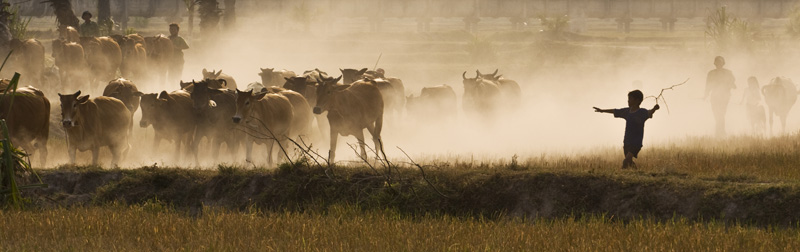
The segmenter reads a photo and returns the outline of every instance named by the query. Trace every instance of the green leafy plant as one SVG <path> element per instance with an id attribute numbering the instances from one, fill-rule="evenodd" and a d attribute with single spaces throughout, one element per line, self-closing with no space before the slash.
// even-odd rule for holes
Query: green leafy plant
<path id="1" fill-rule="evenodd" d="M 705 31 L 705 35 L 712 39 L 713 43 L 721 50 L 726 50 L 735 48 L 744 49 L 753 49 L 759 33 L 759 30 L 751 24 L 728 13 L 726 7 L 722 6 L 716 10 L 707 17 L 707 25 Z"/>
<path id="2" fill-rule="evenodd" d="M 18 39 L 23 40 L 27 38 L 27 28 L 29 24 L 32 19 L 32 16 L 25 19 L 19 15 L 19 6 L 13 6 L 7 5 L 4 10 L 4 11 L 12 14 L 9 18 L 9 27 L 12 37 Z"/>

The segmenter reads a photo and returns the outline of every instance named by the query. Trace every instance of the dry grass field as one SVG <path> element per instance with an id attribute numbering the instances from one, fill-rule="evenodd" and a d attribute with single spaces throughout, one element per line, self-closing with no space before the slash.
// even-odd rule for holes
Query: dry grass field
<path id="1" fill-rule="evenodd" d="M 0 232 L 0 243 L 3 250 L 12 251 L 294 251 L 552 251 L 794 251 L 800 246 L 799 231 L 794 228 L 758 228 L 723 224 L 712 221 L 697 223 L 688 221 L 679 217 L 663 222 L 642 219 L 623 222 L 608 216 L 593 216 L 547 219 L 515 219 L 491 220 L 433 215 L 405 216 L 389 211 L 358 211 L 351 207 L 336 207 L 326 212 L 246 212 L 212 209 L 205 209 L 199 217 L 172 210 L 156 203 L 132 206 L 115 205 L 36 211 L 0 211 L 0 224 L 11 232 Z"/>

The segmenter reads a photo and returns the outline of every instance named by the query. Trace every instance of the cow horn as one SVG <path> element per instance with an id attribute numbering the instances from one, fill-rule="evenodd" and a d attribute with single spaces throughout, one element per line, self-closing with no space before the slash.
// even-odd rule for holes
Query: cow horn
<path id="1" fill-rule="evenodd" d="M 260 69 L 263 73 L 265 70 L 264 68 L 260 68 Z"/>
<path id="2" fill-rule="evenodd" d="M 478 75 L 482 75 L 480 71 L 476 69 L 477 76 Z"/>
<path id="3" fill-rule="evenodd" d="M 497 75 L 497 74 L 499 70 L 500 69 L 496 69 L 492 75 L 495 76 L 493 75 Z"/>
<path id="4" fill-rule="evenodd" d="M 466 72 L 465 70 L 462 74 L 462 77 L 465 81 L 467 78 L 465 76 Z"/>

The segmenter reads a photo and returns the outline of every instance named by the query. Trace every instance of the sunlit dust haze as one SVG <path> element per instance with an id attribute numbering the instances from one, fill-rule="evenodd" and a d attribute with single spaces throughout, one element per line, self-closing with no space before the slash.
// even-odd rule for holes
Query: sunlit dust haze
<path id="1" fill-rule="evenodd" d="M 221 32 L 209 38 L 201 37 L 197 23 L 191 35 L 185 18 L 181 26 L 181 33 L 190 46 L 186 53 L 182 81 L 202 80 L 202 69 L 219 70 L 234 77 L 240 89 L 252 82 L 261 82 L 260 68 L 288 69 L 298 74 L 317 68 L 334 77 L 340 76 L 339 68 L 384 68 L 387 76 L 403 79 L 406 95 L 419 95 L 421 88 L 446 84 L 456 91 L 458 111 L 454 120 L 430 120 L 406 111 L 399 115 L 385 114 L 382 135 L 386 153 L 392 160 L 407 160 L 400 147 L 415 159 L 493 160 L 515 156 L 525 159 L 549 155 L 576 155 L 603 149 L 619 149 L 619 159 L 623 159 L 622 148 L 625 121 L 610 114 L 595 113 L 592 106 L 606 109 L 627 107 L 627 92 L 640 88 L 646 96 L 657 96 L 662 89 L 688 80 L 685 84 L 663 92 L 661 108 L 645 125 L 643 156 L 649 147 L 679 142 L 690 136 L 714 136 L 714 123 L 710 102 L 703 100 L 707 72 L 713 69 L 714 56 L 723 55 L 736 80 L 728 110 L 726 124 L 728 135 L 752 134 L 741 99 L 749 76 L 755 76 L 762 86 L 778 75 L 800 80 L 797 69 L 800 62 L 796 49 L 787 44 L 756 50 L 716 50 L 704 35 L 705 24 L 701 18 L 682 20 L 676 24 L 676 33 L 663 32 L 658 21 L 637 19 L 630 34 L 618 33 L 614 19 L 588 19 L 588 30 L 580 34 L 570 33 L 560 38 L 550 38 L 534 18 L 523 31 L 512 31 L 507 19 L 483 17 L 475 33 L 464 31 L 461 18 L 434 18 L 430 32 L 417 32 L 414 18 L 387 18 L 379 32 L 372 32 L 365 18 L 348 18 L 345 14 L 323 15 L 307 27 L 291 19 L 291 13 L 255 12 L 240 9 L 236 27 L 231 29 L 220 28 Z M 520 83 L 522 102 L 519 107 L 506 109 L 487 118 L 472 117 L 462 111 L 462 73 L 466 71 L 466 78 L 476 77 L 476 70 L 490 74 L 497 69 L 506 78 Z M 163 141 L 157 150 L 152 148 L 153 128 L 139 128 L 140 110 L 134 114 L 134 128 L 131 140 L 132 150 L 122 164 L 123 168 L 156 165 L 194 166 L 189 157 L 184 155 L 176 163 L 173 144 Z M 67 163 L 66 140 L 51 136 L 48 168 Z M 340 136 L 336 160 L 343 163 L 359 160 L 348 145 L 357 143 L 353 136 Z M 154 81 L 134 81 L 141 92 L 148 93 L 179 90 L 179 83 L 158 84 Z M 150 18 L 148 26 L 140 31 L 143 35 L 167 34 L 167 23 L 161 18 Z M 785 20 L 769 20 L 761 23 L 765 33 L 782 40 Z M 223 146 L 218 163 L 244 164 L 244 146 L 234 156 Z M 475 58 L 468 49 L 475 40 L 486 42 L 491 56 Z M 60 118 L 58 93 L 74 93 L 75 90 L 47 90 L 54 116 Z M 792 109 L 787 122 L 787 132 L 795 132 L 800 126 L 800 110 Z M 201 167 L 214 167 L 207 142 L 200 144 Z M 35 18 L 30 29 L 55 29 L 54 18 Z M 327 139 L 310 139 L 313 148 L 326 157 L 329 148 Z M 266 165 L 266 148 L 258 145 L 254 152 L 255 165 Z M 92 157 L 88 151 L 78 154 L 78 164 L 88 164 Z M 102 165 L 110 163 L 110 153 L 104 148 L 99 158 Z M 650 109 L 657 103 L 654 98 L 646 98 L 641 107 Z M 46 47 L 46 56 L 50 57 L 49 39 L 41 38 Z M 101 95 L 102 89 L 88 91 L 93 97 Z M 372 146 L 371 136 L 365 132 L 366 142 Z M 779 133 L 777 124 L 772 129 Z"/>

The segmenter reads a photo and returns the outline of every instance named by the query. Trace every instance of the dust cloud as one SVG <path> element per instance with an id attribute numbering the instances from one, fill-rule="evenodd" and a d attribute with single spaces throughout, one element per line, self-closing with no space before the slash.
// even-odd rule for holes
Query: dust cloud
<path id="1" fill-rule="evenodd" d="M 523 159 L 548 154 L 577 155 L 598 149 L 621 148 L 625 123 L 609 114 L 595 113 L 591 107 L 612 108 L 626 107 L 627 91 L 640 88 L 646 96 L 657 96 L 661 89 L 688 80 L 685 85 L 663 92 L 667 103 L 645 124 L 644 148 L 682 140 L 689 136 L 709 136 L 714 134 L 714 123 L 710 103 L 702 99 L 707 73 L 712 69 L 714 56 L 723 55 L 737 80 L 728 109 L 726 126 L 729 135 L 752 134 L 741 100 L 748 76 L 756 76 L 762 86 L 778 75 L 800 80 L 793 66 L 798 66 L 794 51 L 770 52 L 717 52 L 702 40 L 702 28 L 685 31 L 693 37 L 678 42 L 663 43 L 657 38 L 630 42 L 620 32 L 607 31 L 612 41 L 591 39 L 598 32 L 565 40 L 548 40 L 535 28 L 521 32 L 510 31 L 506 21 L 486 18 L 476 36 L 491 42 L 491 49 L 496 56 L 492 59 L 473 60 L 465 49 L 473 35 L 457 29 L 461 19 L 444 19 L 433 22 L 431 33 L 416 33 L 412 19 L 389 19 L 384 24 L 385 30 L 373 34 L 364 20 L 353 19 L 313 23 L 306 32 L 303 26 L 277 17 L 240 17 L 236 29 L 218 33 L 213 39 L 201 38 L 195 25 L 195 34 L 189 35 L 185 23 L 180 31 L 192 47 L 185 51 L 184 81 L 200 80 L 202 68 L 220 70 L 234 77 L 241 88 L 251 82 L 261 81 L 258 68 L 288 69 L 298 73 L 316 68 L 335 76 L 340 75 L 339 68 L 373 68 L 380 54 L 377 66 L 386 70 L 386 76 L 402 78 L 408 95 L 418 95 L 422 87 L 446 84 L 454 88 L 458 97 L 459 113 L 454 121 L 420 120 L 416 114 L 386 115 L 382 135 L 387 155 L 392 159 L 405 159 L 398 146 L 417 159 L 456 159 L 461 158 L 490 160 L 517 155 Z M 471 118 L 460 109 L 463 92 L 462 72 L 467 71 L 467 77 L 474 77 L 476 69 L 488 74 L 496 69 L 505 77 L 517 81 L 522 89 L 522 103 L 518 108 L 505 110 L 488 119 Z M 136 111 L 134 118 L 133 150 L 123 163 L 123 168 L 155 164 L 187 167 L 193 165 L 186 156 L 176 163 L 173 145 L 163 141 L 158 149 L 152 149 L 153 130 L 137 127 L 141 112 Z M 67 161 L 64 139 L 51 139 L 51 156 L 48 166 L 63 164 Z M 161 85 L 154 81 L 134 81 L 142 92 L 148 93 L 179 90 L 178 82 Z M 340 137 L 337 155 L 338 161 L 358 160 L 347 144 L 356 142 L 354 136 Z M 243 146 L 234 157 L 223 147 L 218 163 L 244 164 Z M 214 166 L 206 143 L 201 146 L 202 167 Z M 328 149 L 327 139 L 313 139 L 313 147 L 326 157 Z M 798 109 L 789 114 L 787 129 L 791 133 L 798 128 Z M 254 152 L 257 166 L 265 164 L 265 148 L 260 145 Z M 142 32 L 151 36 L 163 26 L 161 33 L 167 33 L 166 24 L 153 23 L 154 31 Z M 78 164 L 86 164 L 90 160 L 88 152 L 79 154 Z M 647 97 L 641 107 L 652 108 L 656 100 Z M 101 155 L 101 162 L 107 165 L 110 157 L 105 149 Z M 54 111 L 59 109 L 57 97 L 50 97 Z M 607 24 L 609 20 L 593 20 L 589 23 Z M 372 144 L 369 134 L 365 134 L 367 144 Z"/>

